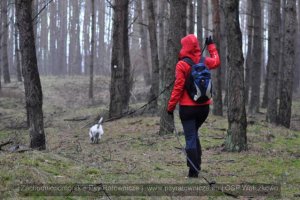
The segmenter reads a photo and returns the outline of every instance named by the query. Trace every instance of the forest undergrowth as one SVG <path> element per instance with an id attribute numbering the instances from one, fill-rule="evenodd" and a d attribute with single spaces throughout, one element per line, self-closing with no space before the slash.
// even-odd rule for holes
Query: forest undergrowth
<path id="1" fill-rule="evenodd" d="M 24 106 L 24 90 L 21 83 L 14 82 L 6 86 L 0 94 L 0 144 L 11 140 L 11 143 L 0 148 L 0 199 L 14 198 L 21 198 L 17 189 L 17 185 L 30 183 L 41 184 L 65 184 L 86 183 L 90 184 L 109 183 L 167 183 L 206 183 L 201 178 L 192 180 L 186 179 L 187 169 L 184 154 L 179 150 L 180 146 L 177 141 L 175 134 L 163 135 L 158 135 L 159 125 L 159 117 L 151 114 L 137 115 L 103 124 L 104 134 L 99 144 L 91 144 L 88 135 L 88 124 L 94 121 L 99 115 L 106 116 L 109 100 L 109 80 L 102 77 L 96 77 L 95 84 L 94 101 L 88 100 L 88 79 L 83 77 L 62 78 L 52 77 L 42 77 L 42 83 L 44 98 L 44 120 L 47 143 L 47 150 L 41 152 L 28 149 L 29 135 L 26 125 L 26 116 Z M 211 113 L 200 131 L 201 142 L 203 150 L 202 174 L 210 180 L 214 180 L 218 183 L 230 183 L 234 184 L 253 183 L 281 184 L 281 198 L 290 199 L 300 198 L 300 104 L 300 99 L 294 99 L 293 104 L 292 128 L 288 129 L 266 123 L 265 118 L 265 110 L 261 108 L 261 113 L 254 116 L 248 116 L 248 151 L 239 153 L 223 152 L 223 143 L 225 139 L 227 126 L 227 117 L 214 117 Z M 132 108 L 136 108 L 143 104 L 146 92 L 143 85 L 138 80 L 135 85 L 132 101 Z M 181 143 L 185 143 L 177 110 L 175 116 L 176 129 L 179 130 Z M 67 199 L 86 199 L 86 197 L 71 197 Z M 36 199 L 45 199 L 44 197 L 36 197 Z M 67 197 L 59 197 L 63 200 Z"/>

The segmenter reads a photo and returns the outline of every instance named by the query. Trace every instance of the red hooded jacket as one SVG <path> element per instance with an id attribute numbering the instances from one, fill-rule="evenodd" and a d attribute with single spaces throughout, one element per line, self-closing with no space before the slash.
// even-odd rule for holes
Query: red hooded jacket
<path id="1" fill-rule="evenodd" d="M 190 65 L 181 60 L 186 57 L 187 57 L 193 60 L 194 63 L 199 63 L 201 56 L 201 51 L 196 35 L 190 34 L 183 38 L 181 41 L 182 48 L 179 54 L 179 61 L 176 66 L 176 70 L 175 74 L 176 78 L 174 86 L 172 91 L 167 110 L 171 112 L 176 109 L 176 104 L 179 102 L 180 105 L 187 106 L 197 106 L 208 105 L 212 103 L 211 99 L 206 102 L 202 104 L 197 103 L 190 98 L 185 88 L 185 81 L 191 71 Z M 205 64 L 210 70 L 217 68 L 220 64 L 220 60 L 218 52 L 216 48 L 215 44 L 208 45 L 208 50 L 211 57 L 205 57 Z"/>

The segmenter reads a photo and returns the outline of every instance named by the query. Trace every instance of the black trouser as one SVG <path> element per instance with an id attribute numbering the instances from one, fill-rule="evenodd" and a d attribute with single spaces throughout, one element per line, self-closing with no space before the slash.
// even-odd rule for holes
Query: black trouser
<path id="1" fill-rule="evenodd" d="M 201 162 L 201 157 L 202 153 L 201 146 L 198 134 L 199 129 L 206 119 L 209 113 L 209 105 L 204 105 L 206 106 L 180 106 L 179 112 L 181 121 L 183 126 L 186 143 L 186 150 L 188 158 L 187 163 L 188 166 L 192 172 L 197 173 L 197 171 L 202 169 L 200 168 Z M 197 170 L 193 167 L 190 163 L 190 161 L 192 162 L 197 169 Z"/>

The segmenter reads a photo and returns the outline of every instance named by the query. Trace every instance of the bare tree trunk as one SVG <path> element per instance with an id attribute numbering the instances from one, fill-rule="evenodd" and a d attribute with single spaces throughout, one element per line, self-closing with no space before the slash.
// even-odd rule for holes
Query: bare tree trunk
<path id="1" fill-rule="evenodd" d="M 248 37 L 247 53 L 245 67 L 245 100 L 247 105 L 249 100 L 249 95 L 251 80 L 251 75 L 253 59 L 252 48 L 253 50 L 253 15 L 252 0 L 248 0 L 247 3 L 247 39 Z"/>
<path id="2" fill-rule="evenodd" d="M 92 12 L 91 19 L 92 20 L 91 29 L 92 33 L 91 38 L 90 49 L 91 47 L 90 68 L 90 74 L 89 91 L 89 98 L 92 99 L 93 99 L 93 92 L 94 74 L 94 57 L 95 47 L 94 43 L 95 39 L 95 24 L 96 26 L 95 19 L 95 0 L 91 0 L 91 14 Z"/>
<path id="3" fill-rule="evenodd" d="M 71 10 L 72 15 L 70 25 L 70 39 L 71 43 L 70 41 L 69 53 L 70 70 L 71 74 L 81 75 L 81 67 L 82 57 L 80 51 L 81 47 L 80 42 L 80 16 L 79 18 L 81 8 L 79 5 L 79 1 L 77 0 L 71 0 L 70 2 L 72 10 Z"/>
<path id="4" fill-rule="evenodd" d="M 220 44 L 219 43 L 220 47 L 219 46 L 220 51 L 219 51 L 221 63 L 221 76 L 222 88 L 225 92 L 223 104 L 224 105 L 227 107 L 228 102 L 228 98 L 227 90 L 228 86 L 227 81 L 227 44 L 226 27 L 224 9 L 224 1 L 220 1 L 220 9 L 221 7 L 220 14 L 220 39 L 221 37 Z"/>
<path id="5" fill-rule="evenodd" d="M 166 35 L 165 28 L 165 24 L 167 16 L 167 11 L 166 13 L 167 6 L 167 2 L 164 0 L 160 1 L 159 2 L 159 15 L 158 19 L 159 27 L 158 46 L 159 65 L 160 79 L 159 77 L 160 83 L 160 84 L 161 89 L 163 84 L 164 70 L 163 65 L 164 65 L 166 53 L 166 48 L 165 41 Z"/>
<path id="6" fill-rule="evenodd" d="M 221 73 L 221 69 L 220 67 L 218 68 L 212 72 L 213 77 L 214 93 L 214 97 L 213 114 L 218 116 L 222 116 L 223 114 L 222 94 L 222 88 Z M 215 42 L 218 49 L 219 51 L 221 37 L 220 36 L 220 11 L 219 0 L 212 0 L 213 21 L 213 37 Z M 220 50 L 223 51 L 223 49 Z"/>
<path id="7" fill-rule="evenodd" d="M 174 81 L 175 73 L 175 68 L 177 60 L 181 45 L 179 40 L 185 36 L 186 32 L 186 20 L 187 14 L 186 12 L 187 4 L 186 0 L 172 0 L 170 3 L 171 14 L 170 17 L 170 24 L 168 40 L 167 45 L 167 54 L 168 56 L 166 61 L 166 65 L 164 66 L 165 70 L 165 79 L 163 82 L 165 83 L 163 88 L 170 87 L 166 91 L 162 96 L 161 118 L 160 119 L 160 128 L 159 133 L 162 134 L 172 133 L 174 129 L 174 121 L 173 117 L 168 114 L 166 110 L 167 110 L 167 106 L 169 98 L 171 94 L 172 85 L 170 84 Z"/>
<path id="8" fill-rule="evenodd" d="M 39 63 L 41 63 L 40 69 L 42 69 L 41 72 L 42 74 L 47 75 L 49 74 L 48 63 L 49 58 L 48 43 L 48 38 L 49 34 L 48 27 L 48 15 L 46 14 L 48 11 L 47 7 L 44 12 L 46 12 L 45 14 L 40 16 L 41 18 L 41 25 L 40 36 L 41 34 L 40 43 L 41 55 L 42 55 L 39 59 Z"/>
<path id="9" fill-rule="evenodd" d="M 143 72 L 144 70 L 143 75 L 146 85 L 150 85 L 151 83 L 151 79 L 150 68 L 148 60 L 148 36 L 144 25 L 146 20 L 146 9 L 143 10 L 142 7 L 142 0 L 137 0 L 137 10 L 139 17 L 138 22 L 140 25 L 141 44 L 142 58 Z"/>
<path id="10" fill-rule="evenodd" d="M 295 65 L 296 67 L 294 75 L 294 82 L 293 86 L 294 92 L 295 93 L 299 92 L 300 86 L 300 3 L 298 0 L 298 25 L 297 42 L 296 40 L 297 44 L 296 59 L 296 63 Z"/>
<path id="11" fill-rule="evenodd" d="M 202 17 L 202 16 L 203 0 L 197 0 L 197 35 L 199 43 L 200 44 L 202 44 L 203 40 L 203 32 Z"/>
<path id="12" fill-rule="evenodd" d="M 48 67 L 52 75 L 58 75 L 56 63 L 57 59 L 57 46 L 56 48 L 57 37 L 57 16 L 56 5 L 57 4 L 53 3 L 49 5 L 50 7 L 50 25 L 49 29 L 50 33 L 50 52 L 51 62 L 48 63 Z"/>
<path id="13" fill-rule="evenodd" d="M 90 66 L 91 50 L 90 45 L 91 47 L 90 32 L 90 28 L 91 18 L 90 20 L 92 10 L 91 6 L 90 1 L 86 1 L 85 4 L 84 20 L 83 27 L 83 33 L 84 53 L 84 68 L 85 74 L 88 74 L 89 69 L 87 68 Z"/>
<path id="14" fill-rule="evenodd" d="M 17 80 L 20 82 L 22 82 L 21 64 L 20 53 L 19 42 L 20 44 L 19 33 L 18 28 L 16 24 L 15 25 L 15 38 L 14 36 L 15 42 L 15 53 L 16 61 L 15 66 L 16 64 Z"/>
<path id="15" fill-rule="evenodd" d="M 2 20 L 2 30 L 3 30 L 1 34 L 2 34 L 2 55 L 2 63 L 3 75 L 4 83 L 8 83 L 12 82 L 10 80 L 9 66 L 8 59 L 8 48 L 7 44 L 8 40 L 8 8 L 7 10 L 8 5 L 8 1 L 6 0 L 1 0 L 2 8 L 1 16 Z"/>
<path id="16" fill-rule="evenodd" d="M 20 37 L 20 42 L 23 65 L 24 85 L 25 89 L 26 105 L 27 114 L 29 118 L 30 145 L 31 148 L 41 150 L 46 149 L 46 144 L 45 139 L 43 119 L 43 113 L 42 109 L 43 99 L 42 90 L 39 75 L 37 63 L 35 44 L 34 33 L 32 21 L 32 9 L 31 4 L 28 3 L 28 0 L 16 0 L 16 5 L 17 23 L 19 27 Z"/>
<path id="17" fill-rule="evenodd" d="M 259 112 L 260 102 L 260 96 L 261 74 L 261 57 L 262 45 L 261 38 L 262 40 L 261 19 L 261 5 L 259 1 L 259 4 L 256 0 L 252 0 L 253 11 L 254 19 L 254 29 L 253 48 L 252 50 L 253 52 L 251 80 L 251 91 L 249 107 L 249 113 L 254 114 L 258 112 Z"/>
<path id="18" fill-rule="evenodd" d="M 273 2 L 271 6 L 270 12 L 269 33 L 269 43 L 268 68 L 268 72 L 267 76 L 268 82 L 268 98 L 267 111 L 266 118 L 268 122 L 275 123 L 277 122 L 277 111 L 278 107 L 277 98 L 277 87 L 276 87 L 278 80 L 278 72 L 279 68 L 278 68 L 280 49 L 280 23 L 281 19 L 280 8 L 280 1 L 276 2 Z"/>
<path id="19" fill-rule="evenodd" d="M 286 19 L 285 39 L 284 48 L 284 57 L 283 55 L 285 65 L 282 71 L 282 79 L 280 95 L 280 100 L 278 118 L 278 123 L 288 128 L 290 127 L 291 111 L 292 102 L 293 84 L 293 78 L 295 63 L 295 53 L 296 47 L 295 43 L 296 35 L 297 20 L 296 9 L 296 0 L 288 0 L 285 7 Z"/>
<path id="20" fill-rule="evenodd" d="M 209 3 L 208 1 L 210 0 L 203 0 L 203 7 L 204 5 L 203 10 L 204 8 L 203 15 L 204 13 L 203 17 L 204 25 L 203 23 L 204 29 L 204 38 L 208 37 L 209 33 L 209 11 L 208 6 L 209 8 Z"/>
<path id="21" fill-rule="evenodd" d="M 190 34 L 194 34 L 195 30 L 194 21 L 194 7 L 193 0 L 188 0 L 188 6 L 187 4 L 188 8 L 187 6 L 188 15 L 187 28 L 188 26 L 187 30 L 187 33 Z"/>
<path id="22" fill-rule="evenodd" d="M 129 8 L 129 0 L 124 0 L 128 2 L 125 3 L 126 7 L 124 7 L 124 14 L 123 18 L 124 22 L 123 36 L 124 58 L 124 70 L 123 83 L 125 83 L 127 84 L 124 84 L 124 88 L 123 105 L 123 110 L 128 110 L 130 98 L 131 96 L 131 92 L 133 84 L 133 78 L 131 72 L 131 65 L 129 45 L 128 23 L 129 21 L 129 11 L 128 6 Z"/>
<path id="23" fill-rule="evenodd" d="M 1 94 L 2 84 L 1 86 L 2 72 L 2 56 L 1 58 L 2 52 L 2 29 L 3 25 L 2 27 L 3 23 L 2 20 L 3 20 L 1 16 L 0 21 L 0 92 Z M 2 14 L 2 5 L 0 2 L 0 17 Z"/>
<path id="24" fill-rule="evenodd" d="M 225 149 L 228 151 L 239 151 L 247 150 L 247 139 L 246 132 L 247 124 L 245 104 L 244 75 L 244 71 L 243 64 L 244 60 L 242 52 L 242 36 L 238 17 L 239 15 L 239 0 L 227 0 L 224 8 L 225 12 L 226 28 L 227 35 L 228 57 L 228 75 L 229 83 L 228 87 L 231 88 L 228 92 L 228 121 L 229 125 L 225 142 Z"/>
<path id="25" fill-rule="evenodd" d="M 112 49 L 111 72 L 110 100 L 109 113 L 109 117 L 119 117 L 123 115 L 123 110 L 127 110 L 130 94 L 128 90 L 132 83 L 129 82 L 128 73 L 130 73 L 130 62 L 129 58 L 128 31 L 128 8 L 129 0 L 115 0 L 115 4 L 113 7 L 114 11 L 113 22 L 113 44 Z M 128 56 L 128 59 L 125 57 Z"/>
<path id="26" fill-rule="evenodd" d="M 67 1 L 65 0 L 63 1 L 58 1 L 59 5 L 58 8 L 59 16 L 59 20 L 60 30 L 58 46 L 59 46 L 58 52 L 59 52 L 58 71 L 60 75 L 65 75 L 67 71 L 67 42 L 66 37 L 68 33 L 67 30 L 67 11 L 68 13 L 67 6 Z"/>
<path id="27" fill-rule="evenodd" d="M 148 96 L 149 101 L 155 99 L 149 106 L 149 110 L 156 111 L 158 105 L 156 97 L 158 96 L 159 90 L 159 67 L 158 52 L 157 43 L 156 26 L 156 22 L 154 6 L 154 0 L 147 0 L 148 6 L 148 17 L 149 23 L 148 27 L 150 39 L 151 56 L 152 64 L 151 89 L 150 87 L 150 89 L 149 98 Z"/>

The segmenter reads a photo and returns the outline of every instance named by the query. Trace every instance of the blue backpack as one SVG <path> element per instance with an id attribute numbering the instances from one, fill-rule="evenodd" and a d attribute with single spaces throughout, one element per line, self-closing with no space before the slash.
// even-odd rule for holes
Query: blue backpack
<path id="1" fill-rule="evenodd" d="M 209 69 L 205 66 L 205 57 L 201 57 L 200 62 L 196 64 L 189 58 L 185 58 L 182 60 L 191 66 L 191 72 L 187 78 L 185 85 L 185 87 L 191 99 L 196 102 L 202 104 L 200 103 L 204 103 L 207 101 L 211 98 L 212 98 L 212 86 L 211 73 Z"/>

